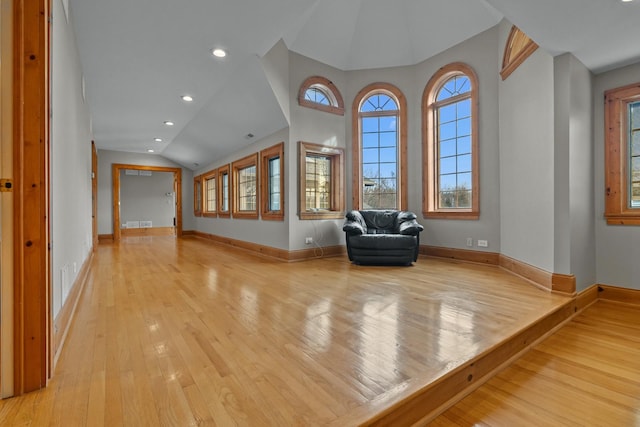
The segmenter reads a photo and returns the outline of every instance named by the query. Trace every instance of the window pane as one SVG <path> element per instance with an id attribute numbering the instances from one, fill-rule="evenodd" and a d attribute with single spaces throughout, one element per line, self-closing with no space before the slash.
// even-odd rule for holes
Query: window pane
<path id="1" fill-rule="evenodd" d="M 305 206 L 307 211 L 322 209 L 330 209 L 331 191 L 331 158 L 322 156 L 306 156 L 306 189 Z"/>
<path id="2" fill-rule="evenodd" d="M 268 211 L 279 211 L 280 209 L 280 162 L 280 157 L 275 157 L 268 160 Z"/>
<path id="3" fill-rule="evenodd" d="M 395 165 L 397 160 L 396 155 L 397 157 L 397 151 L 395 147 L 391 148 L 381 148 L 380 151 L 380 161 L 383 162 L 391 162 Z"/>
<path id="4" fill-rule="evenodd" d="M 239 211 L 254 211 L 257 209 L 256 202 L 256 182 L 257 184 L 256 175 L 256 166 L 251 166 L 249 167 L 238 170 L 238 206 Z"/>
<path id="5" fill-rule="evenodd" d="M 206 185 L 206 212 L 216 212 L 216 178 L 208 178 L 205 183 Z"/>
<path id="6" fill-rule="evenodd" d="M 628 117 L 629 123 L 629 131 L 628 135 L 629 139 L 629 189 L 629 207 L 634 208 L 640 208 L 640 101 L 628 104 L 629 113 Z"/>
<path id="7" fill-rule="evenodd" d="M 324 105 L 330 105 L 328 97 L 322 90 L 316 87 L 313 87 L 306 90 L 305 95 L 305 99 L 312 102 Z"/>
<path id="8" fill-rule="evenodd" d="M 395 131 L 391 132 L 383 132 L 379 134 L 380 136 L 380 146 L 383 147 L 396 147 L 397 145 L 397 133 L 398 132 Z"/>
<path id="9" fill-rule="evenodd" d="M 397 106 L 394 100 L 387 95 L 383 94 L 376 94 L 369 97 L 364 101 L 360 110 L 362 112 L 385 111 L 393 111 L 397 110 Z"/>
<path id="10" fill-rule="evenodd" d="M 460 118 L 470 117 L 471 115 L 471 99 L 470 98 L 463 100 L 456 103 L 455 104 L 457 107 L 457 117 Z"/>
<path id="11" fill-rule="evenodd" d="M 223 192 L 222 209 L 224 211 L 228 211 L 229 209 L 229 182 L 228 178 L 229 178 L 228 174 L 223 174 L 222 177 Z"/>
<path id="12" fill-rule="evenodd" d="M 396 164 L 395 163 L 381 163 L 380 166 L 380 178 L 393 178 L 397 176 Z"/>
<path id="13" fill-rule="evenodd" d="M 379 129 L 378 124 L 378 118 L 376 117 L 364 117 L 361 119 L 362 125 L 362 131 L 365 132 L 378 132 Z"/>
<path id="14" fill-rule="evenodd" d="M 471 153 L 471 138 L 470 136 L 466 136 L 457 139 L 457 153 L 460 154 L 467 154 Z"/>
<path id="15" fill-rule="evenodd" d="M 448 174 L 455 173 L 456 171 L 456 157 L 450 157 L 446 158 L 441 158 L 440 163 L 440 174 Z"/>
<path id="16" fill-rule="evenodd" d="M 396 131 L 397 127 L 397 118 L 394 116 L 384 116 L 379 118 L 380 124 L 380 131 Z"/>
<path id="17" fill-rule="evenodd" d="M 449 140 L 444 140 L 440 142 L 440 149 L 439 153 L 440 157 L 448 157 L 452 156 L 456 154 L 456 139 L 447 139 Z"/>
<path id="18" fill-rule="evenodd" d="M 457 136 L 466 136 L 471 134 L 471 122 L 470 118 L 466 118 L 464 119 L 458 120 L 457 125 Z"/>
<path id="19" fill-rule="evenodd" d="M 367 133 L 363 134 L 363 148 L 378 147 L 379 134 L 377 133 Z"/>
<path id="20" fill-rule="evenodd" d="M 440 176 L 439 187 L 440 191 L 452 190 L 456 188 L 457 183 L 456 176 L 455 174 L 452 174 L 448 175 L 442 175 Z"/>
<path id="21" fill-rule="evenodd" d="M 441 107 L 439 110 L 439 122 L 440 124 L 453 121 L 456 120 L 456 104 L 451 104 Z"/>
<path id="22" fill-rule="evenodd" d="M 451 139 L 456 137 L 456 122 L 449 122 L 451 123 L 444 124 L 439 127 L 439 139 L 442 140 L 447 139 Z"/>
<path id="23" fill-rule="evenodd" d="M 364 148 L 363 151 L 362 149 L 363 153 L 362 159 L 363 163 L 377 163 L 379 160 L 379 152 L 378 148 Z"/>
<path id="24" fill-rule="evenodd" d="M 457 156 L 457 171 L 458 173 L 465 172 L 470 172 L 471 170 L 471 154 L 467 155 Z"/>

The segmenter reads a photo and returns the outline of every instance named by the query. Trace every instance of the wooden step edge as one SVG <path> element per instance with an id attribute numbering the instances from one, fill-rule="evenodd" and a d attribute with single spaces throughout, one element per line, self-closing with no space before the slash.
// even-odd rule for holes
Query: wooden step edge
<path id="1" fill-rule="evenodd" d="M 579 302 L 577 298 L 573 298 L 562 305 L 474 358 L 468 361 L 436 381 L 424 387 L 389 407 L 372 418 L 359 425 L 364 426 L 413 425 L 424 425 L 487 381 L 498 372 L 506 367 L 535 345 L 549 336 L 571 319 L 574 315 L 589 305 L 586 298 Z"/>

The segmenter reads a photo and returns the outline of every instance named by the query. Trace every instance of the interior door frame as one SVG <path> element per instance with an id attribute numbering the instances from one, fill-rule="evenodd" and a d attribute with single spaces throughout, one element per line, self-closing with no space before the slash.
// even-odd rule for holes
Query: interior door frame
<path id="1" fill-rule="evenodd" d="M 113 212 L 112 216 L 113 220 L 113 238 L 115 242 L 121 239 L 120 218 L 120 173 L 122 169 L 134 170 L 164 172 L 172 172 L 174 175 L 174 187 L 176 190 L 176 204 L 175 208 L 176 222 L 176 237 L 181 237 L 183 233 L 182 228 L 182 168 L 155 166 L 150 166 L 126 164 L 114 164 L 112 166 L 112 188 Z"/>
<path id="2" fill-rule="evenodd" d="M 14 395 L 19 395 L 45 387 L 52 372 L 51 338 L 52 334 L 51 306 L 50 187 L 50 62 L 51 0 L 13 0 L 13 96 L 12 113 L 13 135 L 13 184 L 14 202 L 13 206 L 14 252 L 13 298 L 14 312 Z"/>

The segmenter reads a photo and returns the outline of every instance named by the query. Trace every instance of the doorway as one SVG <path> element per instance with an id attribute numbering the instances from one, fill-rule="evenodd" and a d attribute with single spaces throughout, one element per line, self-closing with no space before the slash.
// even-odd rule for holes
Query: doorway
<path id="1" fill-rule="evenodd" d="M 122 202 L 121 196 L 122 174 L 129 172 L 133 174 L 137 173 L 139 177 L 140 173 L 144 175 L 155 172 L 169 172 L 173 174 L 173 191 L 171 195 L 169 191 L 165 191 L 165 203 L 170 196 L 174 210 L 173 227 L 157 227 L 159 234 L 169 234 L 168 229 L 174 230 L 177 237 L 182 236 L 182 189 L 181 168 L 119 164 L 112 164 L 112 170 L 113 210 L 113 233 L 114 241 L 120 240 L 123 235 L 123 230 L 129 230 L 129 228 L 122 228 L 123 218 L 121 214 Z M 144 220 L 151 223 L 151 227 L 144 227 L 140 228 L 139 220 L 136 229 L 138 229 L 137 233 L 125 231 L 124 235 L 141 235 L 143 228 L 153 228 L 153 221 Z M 131 220 L 133 223 L 137 220 Z"/>

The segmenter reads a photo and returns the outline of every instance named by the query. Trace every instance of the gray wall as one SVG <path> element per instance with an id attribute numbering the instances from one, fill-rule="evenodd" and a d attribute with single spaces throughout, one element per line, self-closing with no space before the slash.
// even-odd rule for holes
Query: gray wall
<path id="1" fill-rule="evenodd" d="M 120 185 L 120 215 L 121 225 L 131 221 L 151 221 L 154 228 L 161 227 L 173 227 L 173 221 L 176 213 L 174 197 L 174 174 L 170 172 L 163 172 L 149 171 L 150 175 L 127 175 L 126 170 L 121 170 Z"/>
<path id="2" fill-rule="evenodd" d="M 550 272 L 554 271 L 554 86 L 553 57 L 539 48 L 505 80 L 499 83 L 500 199 L 501 253 Z M 497 47 L 504 47 L 511 25 L 504 20 L 500 25 L 500 41 Z"/>
<path id="3" fill-rule="evenodd" d="M 88 107 L 83 98 L 82 87 L 82 72 L 72 22 L 67 22 L 62 6 L 61 0 L 54 0 L 53 5 L 52 70 L 51 171 L 51 201 L 52 215 L 51 219 L 52 259 L 52 312 L 54 319 L 64 303 L 82 265 L 89 255 L 92 247 L 91 176 L 91 140 L 90 117 Z"/>
<path id="4" fill-rule="evenodd" d="M 578 291 L 595 283 L 594 197 L 593 192 L 594 159 L 592 119 L 593 115 L 592 94 L 592 74 L 584 65 L 571 54 L 565 54 L 554 58 L 555 125 L 554 180 L 555 185 L 554 252 L 554 273 L 575 274 Z"/>
<path id="5" fill-rule="evenodd" d="M 247 241 L 282 249 L 288 249 L 288 212 L 284 221 L 268 221 L 249 219 L 200 217 L 195 218 L 195 229 L 202 232 L 243 241 Z M 233 162 L 246 156 L 272 146 L 280 142 L 285 142 L 285 161 L 289 155 L 288 129 L 283 129 L 229 156 L 195 170 L 193 176 L 197 176 L 201 174 Z M 285 162 L 284 172 L 286 177 L 290 176 L 290 170 Z M 284 202 L 287 209 L 291 202 L 287 197 Z M 285 193 L 290 185 L 290 181 L 285 181 Z"/>
<path id="6" fill-rule="evenodd" d="M 195 230 L 195 219 L 193 213 L 193 172 L 158 155 L 135 153 L 130 153 L 106 150 L 98 150 L 98 234 L 113 234 L 113 217 L 112 176 L 112 164 L 127 164 L 145 166 L 160 166 L 178 168 L 182 168 L 182 198 L 183 230 Z"/>
<path id="7" fill-rule="evenodd" d="M 640 289 L 640 226 L 621 226 L 607 225 L 604 219 L 604 126 L 604 92 L 610 89 L 640 82 L 640 63 L 632 65 L 598 75 L 594 77 L 593 103 L 595 111 L 594 117 L 595 159 L 595 184 L 593 190 L 595 197 L 595 214 L 596 261 L 597 283 L 613 285 L 630 288 Z"/>
<path id="8" fill-rule="evenodd" d="M 408 89 L 412 100 L 409 112 L 409 118 L 411 125 L 409 151 L 409 182 L 410 208 L 422 219 L 422 143 L 421 126 L 422 122 L 421 107 L 422 95 L 429 80 L 438 69 L 452 62 L 463 62 L 472 67 L 477 74 L 479 87 L 479 108 L 480 216 L 479 220 L 441 220 L 437 219 L 421 220 L 425 227 L 420 244 L 495 252 L 501 252 L 500 235 L 500 177 L 499 146 L 498 73 L 497 64 L 500 59 L 496 47 L 498 43 L 499 27 L 494 27 L 420 64 L 415 67 L 416 77 L 414 86 Z M 477 247 L 477 239 L 487 240 L 490 245 L 486 248 Z M 473 238 L 474 248 L 468 248 L 465 243 L 468 237 Z"/>

